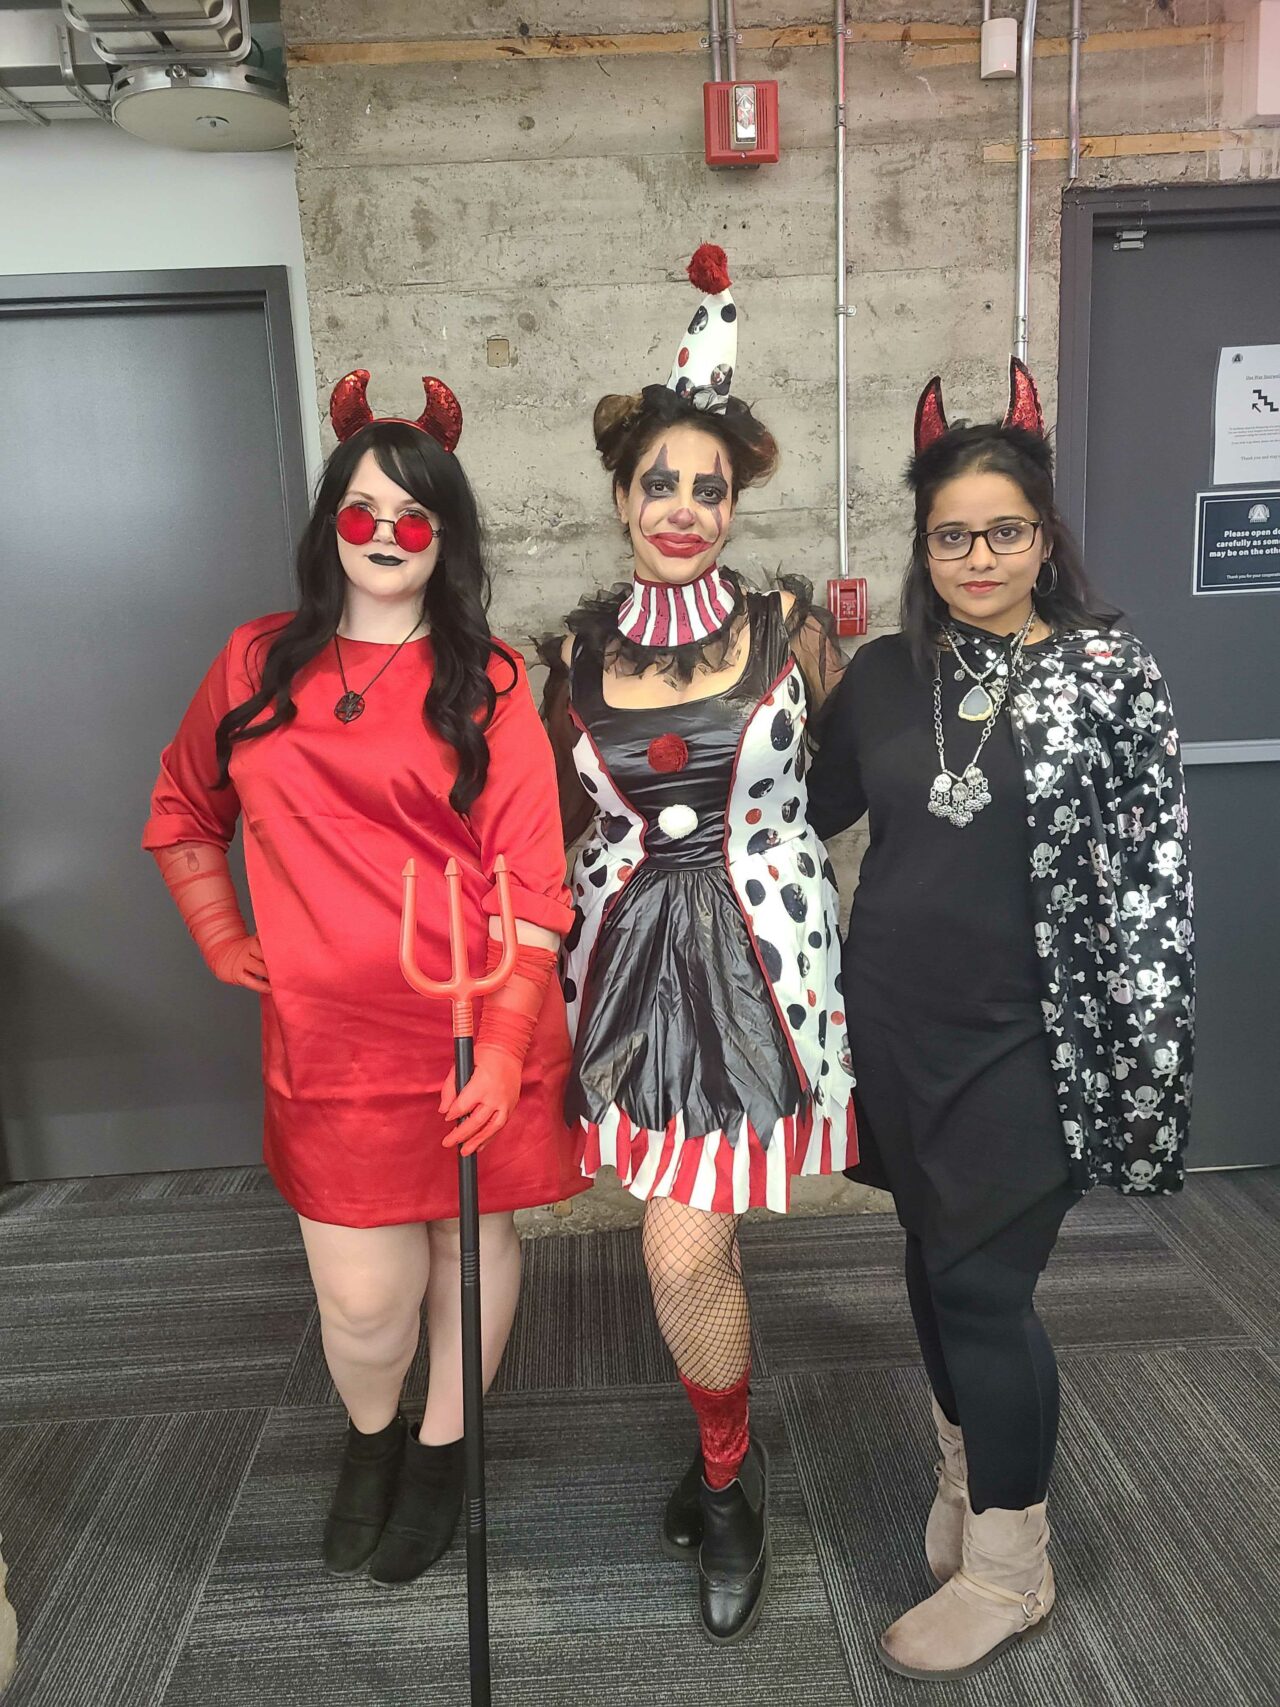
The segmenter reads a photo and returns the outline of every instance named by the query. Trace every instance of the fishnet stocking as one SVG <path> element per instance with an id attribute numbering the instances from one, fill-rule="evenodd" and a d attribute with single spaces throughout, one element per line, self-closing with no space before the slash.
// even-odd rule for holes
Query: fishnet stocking
<path id="1" fill-rule="evenodd" d="M 647 1203 L 641 1239 L 659 1328 L 682 1376 L 702 1388 L 719 1392 L 737 1385 L 746 1370 L 750 1355 L 750 1323 L 748 1302 L 742 1275 L 738 1239 L 739 1216 L 706 1212 L 670 1199 L 656 1198 Z"/>

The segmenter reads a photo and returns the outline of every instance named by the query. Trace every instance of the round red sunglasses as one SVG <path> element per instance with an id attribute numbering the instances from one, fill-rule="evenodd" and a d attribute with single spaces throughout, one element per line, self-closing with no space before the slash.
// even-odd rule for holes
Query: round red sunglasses
<path id="1" fill-rule="evenodd" d="M 395 519 L 376 517 L 371 509 L 357 503 L 340 508 L 335 517 L 335 527 L 340 537 L 349 544 L 364 545 L 373 539 L 379 525 L 384 521 L 391 523 L 395 542 L 406 553 L 415 554 L 427 551 L 436 535 L 428 516 L 414 512 L 408 512 Z"/>

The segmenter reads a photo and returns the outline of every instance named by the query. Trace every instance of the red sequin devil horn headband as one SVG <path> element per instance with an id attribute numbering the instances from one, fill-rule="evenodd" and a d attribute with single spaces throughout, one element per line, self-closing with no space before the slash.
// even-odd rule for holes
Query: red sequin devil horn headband
<path id="1" fill-rule="evenodd" d="M 330 418 L 337 437 L 341 443 L 377 420 L 393 421 L 414 427 L 428 434 L 448 452 L 453 452 L 461 436 L 463 421 L 462 410 L 453 392 L 442 380 L 431 376 L 422 379 L 427 402 L 422 414 L 416 421 L 393 417 L 375 417 L 368 404 L 366 390 L 370 377 L 369 370 L 357 369 L 346 375 L 334 386 L 330 401 Z"/>
<path id="2" fill-rule="evenodd" d="M 1010 364 L 1010 384 L 1009 401 L 1004 418 L 1000 424 L 1002 428 L 1014 427 L 1044 437 L 1044 418 L 1035 382 L 1027 366 L 1014 356 Z M 915 418 L 914 441 L 917 454 L 923 451 L 950 429 L 943 404 L 941 378 L 936 376 L 928 382 L 918 401 Z"/>
<path id="3" fill-rule="evenodd" d="M 1036 385 L 1030 370 L 1015 356 L 1010 362 L 1010 397 L 1002 427 L 1015 427 L 1042 437 L 1045 432 L 1045 423 Z"/>

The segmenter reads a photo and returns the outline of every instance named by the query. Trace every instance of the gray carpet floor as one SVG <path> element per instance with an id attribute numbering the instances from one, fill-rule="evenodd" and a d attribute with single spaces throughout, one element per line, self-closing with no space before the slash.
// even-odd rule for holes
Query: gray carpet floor
<path id="1" fill-rule="evenodd" d="M 1052 1506 L 1060 1608 L 1045 1634 L 965 1685 L 923 1686 L 889 1676 L 874 1659 L 874 1634 L 930 1588 L 919 1542 L 931 1492 L 928 1408 L 900 1275 L 901 1235 L 889 1216 L 767 1220 L 743 1233 L 755 1322 L 754 1417 L 772 1456 L 775 1578 L 765 1620 L 744 1646 L 712 1651 L 695 1625 L 691 1573 L 659 1556 L 654 1540 L 662 1499 L 692 1449 L 691 1419 L 654 1325 L 634 1231 L 529 1240 L 524 1302 L 488 1411 L 491 1586 L 496 1701 L 514 1707 L 775 1707 L 928 1702 L 944 1707 L 1272 1707 L 1280 1698 L 1280 1171 L 1196 1177 L 1181 1199 L 1145 1204 L 1097 1192 L 1070 1217 L 1039 1298 L 1063 1367 L 1064 1427 Z M 23 1649 L 6 1707 L 459 1707 L 467 1701 L 464 1556 L 460 1542 L 422 1582 L 397 1592 L 324 1575 L 316 1549 L 344 1420 L 326 1371 L 297 1226 L 258 1169 L 14 1187 L 0 1193 L 0 1518 Z M 427 1371 L 420 1355 L 408 1386 L 420 1395 Z"/>

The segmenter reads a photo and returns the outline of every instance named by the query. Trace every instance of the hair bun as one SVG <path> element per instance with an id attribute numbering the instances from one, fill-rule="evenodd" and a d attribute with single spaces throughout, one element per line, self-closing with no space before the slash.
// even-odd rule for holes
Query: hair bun
<path id="1" fill-rule="evenodd" d="M 593 417 L 593 430 L 596 447 L 607 468 L 613 467 L 625 436 L 642 412 L 644 400 L 641 393 L 629 394 L 607 394 L 600 399 L 596 406 Z"/>

